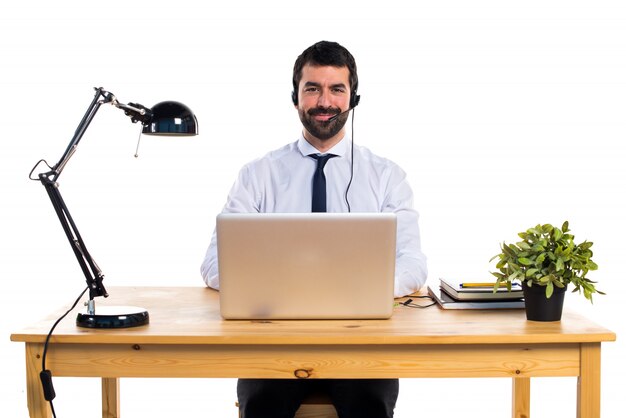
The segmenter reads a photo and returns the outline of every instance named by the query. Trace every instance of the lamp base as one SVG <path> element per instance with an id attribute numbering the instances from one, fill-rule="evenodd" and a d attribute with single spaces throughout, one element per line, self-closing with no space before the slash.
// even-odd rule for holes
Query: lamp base
<path id="1" fill-rule="evenodd" d="M 92 314 L 86 313 L 79 313 L 76 320 L 77 327 L 94 328 L 125 328 L 141 326 L 149 323 L 149 315 L 146 309 L 132 306 L 102 306 L 97 308 L 97 313 Z"/>

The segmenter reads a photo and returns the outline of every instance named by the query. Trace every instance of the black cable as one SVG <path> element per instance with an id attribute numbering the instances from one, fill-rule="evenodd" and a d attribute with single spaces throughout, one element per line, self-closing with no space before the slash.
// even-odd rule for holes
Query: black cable
<path id="1" fill-rule="evenodd" d="M 44 346 L 42 357 L 42 369 L 40 373 L 40 379 L 43 387 L 44 397 L 50 404 L 51 411 L 54 418 L 56 418 L 56 414 L 54 409 L 53 402 L 52 402 L 56 395 L 52 383 L 52 375 L 51 371 L 46 369 L 46 358 L 50 340 L 55 328 L 77 305 L 88 289 L 87 286 L 81 293 L 70 308 L 59 318 L 55 322 L 47 335 Z"/>
<path id="2" fill-rule="evenodd" d="M 412 296 L 412 297 L 420 299 L 428 299 L 432 302 L 430 304 L 424 305 L 413 303 L 413 299 L 410 298 L 403 302 L 400 302 L 401 305 L 413 308 L 418 308 L 422 309 L 430 307 L 435 305 L 436 303 L 434 299 L 430 296 L 422 295 L 424 296 Z"/>
<path id="3" fill-rule="evenodd" d="M 352 111 L 351 128 L 351 172 L 350 177 L 345 193 L 345 199 L 348 209 L 348 213 L 352 212 L 348 197 L 348 193 L 353 180 L 354 172 L 354 120 L 355 110 L 353 107 Z"/>
<path id="4" fill-rule="evenodd" d="M 41 179 L 37 178 L 33 178 L 32 175 L 36 168 L 43 162 L 49 168 L 47 169 L 53 170 L 53 169 L 45 159 L 42 159 L 38 161 L 32 169 L 29 174 L 29 179 L 34 181 L 38 181 Z"/>

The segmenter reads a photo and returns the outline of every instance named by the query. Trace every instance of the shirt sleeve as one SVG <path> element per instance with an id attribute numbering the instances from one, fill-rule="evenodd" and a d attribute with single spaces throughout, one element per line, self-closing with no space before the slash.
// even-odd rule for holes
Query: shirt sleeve
<path id="1" fill-rule="evenodd" d="M 418 290 L 425 284 L 427 276 L 427 265 L 426 258 L 421 249 L 421 241 L 418 221 L 420 216 L 413 206 L 413 192 L 406 179 L 406 175 L 399 167 L 395 166 L 390 177 L 387 194 L 384 203 L 383 211 L 395 213 L 397 217 L 396 269 L 395 276 L 394 297 L 400 297 L 405 296 Z"/>
<path id="2" fill-rule="evenodd" d="M 247 165 L 242 168 L 236 181 L 232 187 L 228 196 L 227 201 L 223 209 L 222 213 L 242 213 L 259 212 L 259 208 L 258 193 L 255 192 L 258 188 L 255 181 L 255 176 L 251 175 L 250 165 Z M 211 239 L 210 244 L 208 248 L 200 270 L 204 281 L 208 287 L 219 290 L 218 260 L 216 231 L 214 229 Z"/>

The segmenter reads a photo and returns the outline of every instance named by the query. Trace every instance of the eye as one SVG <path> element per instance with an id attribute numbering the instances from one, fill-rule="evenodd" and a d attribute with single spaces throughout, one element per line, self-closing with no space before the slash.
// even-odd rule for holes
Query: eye
<path id="1" fill-rule="evenodd" d="M 304 88 L 304 92 L 315 92 L 319 90 L 319 88 L 318 87 L 310 86 Z"/>

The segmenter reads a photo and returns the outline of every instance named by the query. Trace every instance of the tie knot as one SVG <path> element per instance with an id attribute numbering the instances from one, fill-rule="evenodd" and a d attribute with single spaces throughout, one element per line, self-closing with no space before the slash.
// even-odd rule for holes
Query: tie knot
<path id="1" fill-rule="evenodd" d="M 308 156 L 316 160 L 317 160 L 317 169 L 322 171 L 324 167 L 329 159 L 338 156 L 334 154 L 326 154 L 322 155 L 318 154 L 309 154 Z"/>

